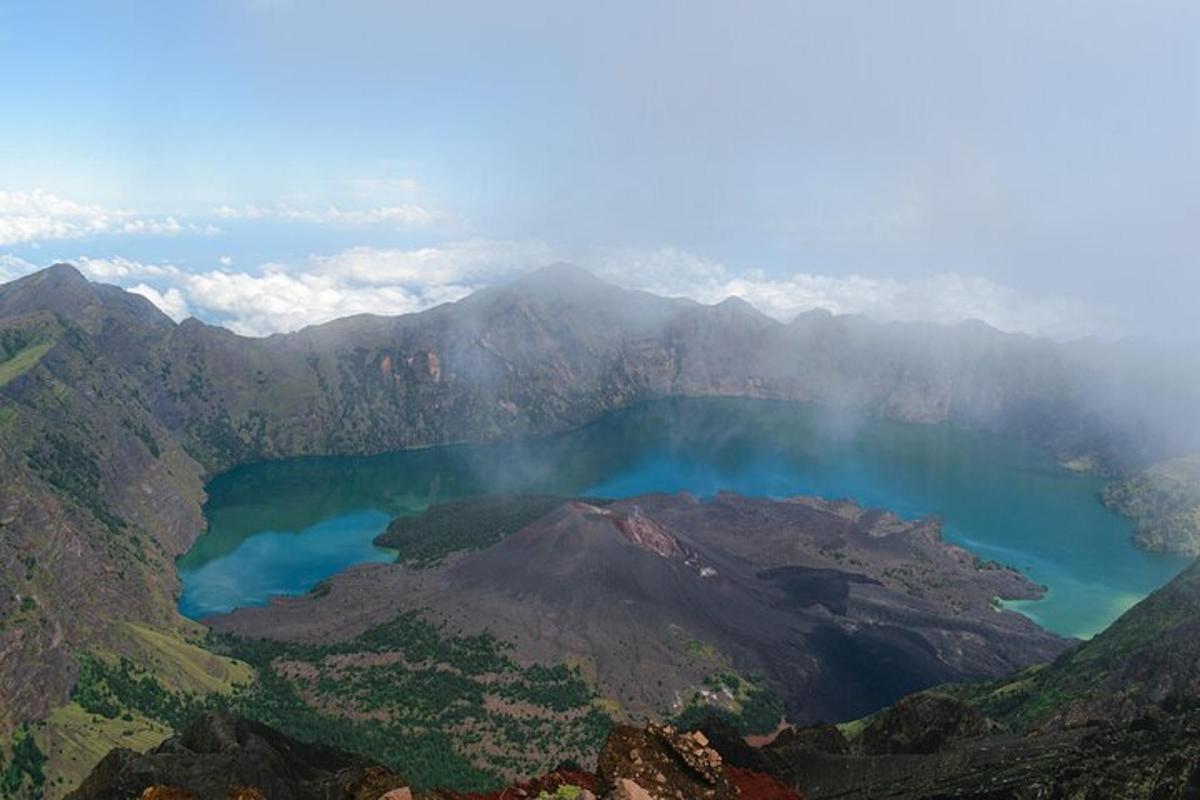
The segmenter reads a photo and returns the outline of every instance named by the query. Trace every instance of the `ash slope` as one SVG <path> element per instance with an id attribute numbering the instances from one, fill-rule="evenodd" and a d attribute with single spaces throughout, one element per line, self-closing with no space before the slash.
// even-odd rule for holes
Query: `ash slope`
<path id="1" fill-rule="evenodd" d="M 974 800 L 1032 800 L 1044 798 L 1128 798 L 1132 800 L 1189 800 L 1200 796 L 1200 565 L 1199 561 L 1131 609 L 1096 638 L 1076 645 L 1047 666 L 1022 672 L 995 683 L 950 689 L 958 698 L 932 694 L 907 698 L 869 722 L 857 740 L 829 747 L 804 734 L 783 736 L 739 764 L 767 771 L 814 798 L 917 800 L 921 798 L 970 798 Z M 973 718 L 977 724 L 963 726 L 960 721 Z"/>
<path id="2" fill-rule="evenodd" d="M 784 501 L 751 499 L 725 494 L 705 503 L 688 496 L 645 496 L 601 507 L 573 500 L 485 550 L 464 554 L 428 571 L 387 564 L 358 567 L 334 578 L 329 594 L 280 600 L 266 608 L 241 610 L 207 621 L 219 632 L 304 642 L 339 641 L 407 610 L 419 610 L 452 630 L 487 631 L 514 643 L 520 658 L 547 663 L 565 660 L 582 663 L 605 695 L 633 717 L 680 710 L 709 677 L 731 668 L 744 675 L 758 673 L 783 698 L 789 720 L 847 719 L 871 712 L 905 694 L 942 682 L 996 677 L 1055 656 L 1069 644 L 1017 614 L 995 610 L 993 598 L 1035 598 L 1040 590 L 1013 570 L 981 562 L 965 551 L 942 541 L 937 520 L 910 522 L 848 503 L 803 498 Z"/>

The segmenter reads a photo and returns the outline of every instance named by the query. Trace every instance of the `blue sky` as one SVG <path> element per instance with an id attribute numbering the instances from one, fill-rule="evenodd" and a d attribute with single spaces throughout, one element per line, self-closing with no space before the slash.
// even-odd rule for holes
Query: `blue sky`
<path id="1" fill-rule="evenodd" d="M 818 305 L 885 318 L 941 321 L 977 316 L 1003 328 L 1053 335 L 1168 335 L 1193 328 L 1200 275 L 1195 221 L 1200 205 L 1200 7 L 1191 2 L 868 2 L 438 3 L 278 0 L 0 2 L 0 279 L 69 259 L 96 277 L 142 291 L 177 317 L 193 314 L 252 335 L 286 330 L 354 311 L 402 314 L 556 260 L 573 260 L 616 282 L 712 302 L 737 293 L 781 319 Z"/>

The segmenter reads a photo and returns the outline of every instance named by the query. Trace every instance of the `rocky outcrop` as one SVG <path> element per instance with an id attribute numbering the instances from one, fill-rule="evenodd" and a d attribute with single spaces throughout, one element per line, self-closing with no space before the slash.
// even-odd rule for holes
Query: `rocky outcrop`
<path id="1" fill-rule="evenodd" d="M 974 708 L 961 700 L 939 692 L 924 692 L 904 698 L 872 719 L 863 730 L 859 739 L 860 750 L 868 755 L 930 754 L 938 751 L 951 741 L 984 734 L 995 726 Z"/>
<path id="2" fill-rule="evenodd" d="M 1104 725 L 1023 735 L 997 731 L 982 735 L 943 741 L 936 753 L 871 755 L 860 752 L 837 755 L 773 745 L 764 748 L 765 771 L 809 797 L 850 800 L 1054 800 L 1070 798 L 1121 798 L 1125 800 L 1190 800 L 1200 795 L 1200 714 L 1187 712 L 1121 725 Z"/>
<path id="3" fill-rule="evenodd" d="M 261 797 L 273 800 L 413 800 L 403 777 L 366 759 L 325 746 L 298 742 L 258 722 L 211 712 L 198 718 L 182 733 L 143 755 L 123 748 L 111 751 L 77 790 L 68 795 L 69 800 L 126 800 L 139 797 L 166 800 L 229 800 Z"/>
<path id="4" fill-rule="evenodd" d="M 616 797 L 644 797 L 650 800 L 669 800 L 678 796 L 716 800 L 735 800 L 737 792 L 727 776 L 720 754 L 708 746 L 708 739 L 700 732 L 681 732 L 669 726 L 652 725 L 644 729 L 620 725 L 611 732 L 598 759 L 597 771 L 602 783 L 616 788 Z"/>
<path id="5" fill-rule="evenodd" d="M 399 775 L 366 759 L 330 748 L 298 742 L 262 724 L 222 714 L 206 714 L 192 723 L 183 734 L 142 755 L 120 748 L 109 753 L 79 788 L 67 796 L 69 800 L 361 800 L 511 800 L 515 798 L 550 798 L 568 800 L 787 800 L 803 800 L 802 796 L 770 775 L 726 765 L 701 732 L 683 732 L 668 726 L 622 727 L 612 730 L 600 755 L 595 774 L 571 765 L 494 792 L 466 794 L 436 789 L 414 793 Z"/>

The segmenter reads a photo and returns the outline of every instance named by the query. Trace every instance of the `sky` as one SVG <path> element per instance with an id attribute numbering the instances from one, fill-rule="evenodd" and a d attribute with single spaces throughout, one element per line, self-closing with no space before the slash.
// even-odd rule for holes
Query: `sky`
<path id="1" fill-rule="evenodd" d="M 1098 0 L 843 2 L 464 2 L 229 0 L 0 2 L 0 281 L 67 260 L 92 277 L 143 293 L 177 320 L 192 315 L 248 335 L 267 335 L 357 312 L 397 314 L 423 309 L 556 261 L 572 261 L 620 285 L 714 302 L 736 294 L 781 320 L 815 307 L 888 319 L 952 322 L 975 317 L 1003 329 L 1067 339 L 1090 336 L 1200 339 L 1200 3 Z"/>

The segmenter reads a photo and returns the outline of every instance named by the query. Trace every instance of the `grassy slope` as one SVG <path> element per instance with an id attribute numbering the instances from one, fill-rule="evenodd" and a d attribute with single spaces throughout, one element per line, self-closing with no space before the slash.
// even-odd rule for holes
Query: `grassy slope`
<path id="1" fill-rule="evenodd" d="M 458 636 L 407 614 L 347 642 L 325 645 L 306 645 L 223 637 L 213 644 L 256 670 L 256 681 L 236 685 L 231 676 L 243 676 L 243 666 L 228 663 L 232 693 L 202 696 L 164 685 L 168 670 L 157 664 L 148 668 L 127 659 L 92 658 L 81 673 L 75 701 L 87 714 L 61 712 L 63 721 L 84 727 L 73 735 L 91 744 L 125 729 L 91 719 L 94 714 L 110 721 L 147 718 L 178 729 L 203 708 L 222 708 L 260 720 L 302 740 L 321 741 L 371 757 L 402 770 L 413 785 L 483 789 L 501 785 L 501 779 L 547 772 L 564 759 L 591 760 L 612 723 L 597 705 L 594 690 L 576 667 L 521 665 L 510 658 L 508 646 L 491 636 Z M 206 661 L 207 653 L 195 652 L 196 660 Z"/>
<path id="2" fill-rule="evenodd" d="M 138 713 L 131 713 L 128 720 L 120 718 L 110 719 L 86 711 L 75 702 L 53 709 L 47 721 L 44 751 L 50 756 L 47 771 L 46 794 L 47 798 L 57 798 L 76 787 L 111 749 L 119 745 L 143 752 L 159 744 L 173 732 L 169 726 Z"/>
<path id="3" fill-rule="evenodd" d="M 174 732 L 169 724 L 130 707 L 125 708 L 128 719 L 123 715 L 111 719 L 85 710 L 75 701 L 52 710 L 40 737 L 43 751 L 48 755 L 46 793 L 47 798 L 57 798 L 76 786 L 108 751 L 119 745 L 141 751 L 155 746 Z M 120 626 L 115 646 L 138 664 L 153 671 L 167 690 L 198 696 L 215 694 L 228 696 L 237 689 L 254 683 L 254 670 L 245 663 L 214 654 L 185 638 L 190 631 L 157 630 L 129 622 Z M 116 651 L 107 650 L 92 654 L 108 663 L 117 660 Z"/>
<path id="4" fill-rule="evenodd" d="M 0 363 L 0 387 L 5 385 L 34 366 L 47 353 L 54 343 L 53 341 L 29 346 L 18 352 L 10 358 Z"/>
<path id="5" fill-rule="evenodd" d="M 1167 698 L 1186 695 L 1192 683 L 1200 679 L 1200 638 L 1196 635 L 1200 618 L 1200 561 L 1169 583 L 1129 610 L 1105 631 L 1070 650 L 1050 664 L 1029 669 L 1007 679 L 982 686 L 953 687 L 950 691 L 974 703 L 986 714 L 1022 729 L 1039 726 L 1050 720 L 1068 720 L 1076 709 L 1084 718 L 1131 718 Z"/>

